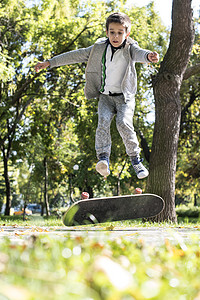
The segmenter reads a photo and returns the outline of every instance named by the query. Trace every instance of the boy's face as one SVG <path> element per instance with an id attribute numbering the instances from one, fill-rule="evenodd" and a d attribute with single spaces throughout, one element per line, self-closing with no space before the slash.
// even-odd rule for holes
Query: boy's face
<path id="1" fill-rule="evenodd" d="M 128 33 L 126 32 L 126 28 L 122 25 L 118 23 L 113 23 L 115 22 L 109 24 L 108 32 L 106 29 L 107 38 L 108 37 L 110 42 L 112 46 L 117 47 L 119 47 L 130 34 L 130 32 Z"/>

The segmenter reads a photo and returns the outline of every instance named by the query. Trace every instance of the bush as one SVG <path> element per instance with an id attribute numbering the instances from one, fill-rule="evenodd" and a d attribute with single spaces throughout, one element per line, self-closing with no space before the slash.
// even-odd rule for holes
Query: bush
<path id="1" fill-rule="evenodd" d="M 51 210 L 51 215 L 56 216 L 58 218 L 62 218 L 62 217 L 67 210 L 68 207 L 63 207 L 59 208 L 55 208 Z"/>
<path id="2" fill-rule="evenodd" d="M 190 206 L 182 205 L 176 208 L 176 212 L 179 218 L 180 217 L 197 218 L 198 218 L 200 214 L 200 208 L 195 206 Z"/>

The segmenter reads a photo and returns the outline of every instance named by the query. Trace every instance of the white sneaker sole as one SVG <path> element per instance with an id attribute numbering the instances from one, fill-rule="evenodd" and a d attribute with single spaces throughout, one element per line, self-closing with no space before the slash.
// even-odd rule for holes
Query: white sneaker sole
<path id="1" fill-rule="evenodd" d="M 108 168 L 108 164 L 106 160 L 102 160 L 98 162 L 96 166 L 96 171 L 103 176 L 107 176 L 111 173 L 110 172 Z"/>
<path id="2" fill-rule="evenodd" d="M 138 179 L 143 179 L 147 177 L 148 177 L 149 173 L 147 169 L 146 170 L 141 172 L 137 175 Z"/>

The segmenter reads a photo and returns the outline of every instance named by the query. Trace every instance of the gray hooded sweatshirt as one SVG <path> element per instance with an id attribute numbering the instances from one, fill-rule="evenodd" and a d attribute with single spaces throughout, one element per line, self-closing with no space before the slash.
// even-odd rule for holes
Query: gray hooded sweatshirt
<path id="1" fill-rule="evenodd" d="M 50 68 L 71 64 L 87 62 L 86 72 L 85 77 L 86 75 L 85 95 L 87 99 L 98 98 L 100 94 L 99 90 L 100 90 L 102 82 L 102 57 L 106 47 L 107 43 L 107 39 L 99 40 L 93 45 L 87 48 L 83 48 L 76 50 L 70 51 L 54 57 L 49 60 L 50 64 Z M 137 90 L 137 76 L 135 66 L 135 62 L 145 63 L 149 63 L 147 56 L 151 51 L 140 48 L 137 43 L 128 37 L 127 41 L 123 50 L 123 54 L 128 64 L 124 77 L 121 84 L 121 89 L 124 95 L 125 102 L 130 99 L 134 96 Z"/>

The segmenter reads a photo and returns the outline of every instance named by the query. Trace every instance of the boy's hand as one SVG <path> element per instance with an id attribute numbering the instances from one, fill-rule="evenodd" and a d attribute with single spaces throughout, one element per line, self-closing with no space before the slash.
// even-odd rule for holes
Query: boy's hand
<path id="1" fill-rule="evenodd" d="M 46 68 L 50 66 L 50 65 L 49 61 L 45 61 L 43 62 L 39 62 L 34 66 L 36 67 L 34 67 L 36 72 L 40 72 L 38 71 Z"/>
<path id="2" fill-rule="evenodd" d="M 159 54 L 156 52 L 152 52 L 148 54 L 147 57 L 150 62 L 157 63 L 159 60 Z"/>

